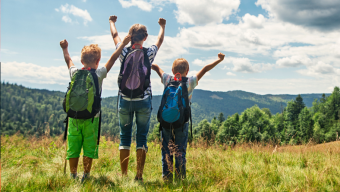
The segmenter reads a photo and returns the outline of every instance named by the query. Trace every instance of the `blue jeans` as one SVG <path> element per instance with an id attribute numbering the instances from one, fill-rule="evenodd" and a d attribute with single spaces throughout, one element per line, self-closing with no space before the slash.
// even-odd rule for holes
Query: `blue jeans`
<path id="1" fill-rule="evenodd" d="M 162 128 L 162 175 L 164 179 L 172 180 L 173 176 L 173 158 L 175 155 L 175 178 L 185 179 L 186 175 L 186 153 L 188 137 L 188 127 L 189 123 L 186 123 L 182 128 L 172 129 L 168 129 Z"/>
<path id="2" fill-rule="evenodd" d="M 126 149 L 130 150 L 132 134 L 133 118 L 135 114 L 136 117 L 136 123 L 137 127 L 136 140 L 137 144 L 136 149 L 144 149 L 146 152 L 148 148 L 147 145 L 147 136 L 149 129 L 151 113 L 152 109 L 151 102 L 151 98 L 149 97 L 145 99 L 140 101 L 128 101 L 120 98 L 119 107 L 119 114 L 120 136 L 120 144 L 119 149 Z"/>

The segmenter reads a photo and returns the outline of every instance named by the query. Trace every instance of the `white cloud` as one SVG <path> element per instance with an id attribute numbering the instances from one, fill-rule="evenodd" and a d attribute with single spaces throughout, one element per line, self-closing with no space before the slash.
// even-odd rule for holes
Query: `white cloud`
<path id="1" fill-rule="evenodd" d="M 232 57 L 228 57 L 224 59 L 223 63 L 229 64 L 233 64 L 234 67 L 231 69 L 236 72 L 249 73 L 260 73 L 267 70 L 271 70 L 272 69 L 272 65 L 270 64 L 256 63 L 252 63 L 252 61 L 248 58 L 240 58 Z"/>
<path id="2" fill-rule="evenodd" d="M 67 23 L 72 22 L 72 20 L 69 16 L 69 14 L 73 15 L 73 16 L 82 18 L 83 20 L 84 25 L 87 25 L 87 23 L 92 21 L 92 17 L 90 15 L 87 10 L 83 10 L 74 6 L 75 5 L 70 5 L 66 3 L 65 5 L 61 5 L 59 9 L 54 9 L 58 12 L 60 11 L 65 14 L 62 18 L 63 21 Z"/>
<path id="3" fill-rule="evenodd" d="M 192 0 L 119 0 L 119 1 L 123 8 L 128 8 L 132 6 L 136 6 L 144 11 L 150 12 L 153 8 L 158 7 L 158 11 L 161 12 L 167 3 L 172 3 L 176 4 L 177 8 L 174 12 L 179 23 L 183 24 L 187 23 L 197 25 L 204 25 L 210 23 L 222 23 L 223 20 L 228 20 L 230 15 L 236 13 L 240 4 L 240 0 L 230 0 L 226 1 L 214 0 L 198 0 L 200 1 Z"/>
<path id="4" fill-rule="evenodd" d="M 173 37 L 165 36 L 164 40 L 158 52 L 155 60 L 154 63 L 161 64 L 159 65 L 163 68 L 168 68 L 168 62 L 172 63 L 174 59 L 175 59 L 179 57 L 184 54 L 187 54 L 188 52 L 181 40 L 175 37 Z M 101 35 L 97 36 L 81 37 L 78 38 L 83 39 L 89 41 L 90 43 L 94 43 L 99 45 L 99 47 L 103 50 L 115 50 L 115 45 L 114 43 L 111 35 Z M 156 42 L 157 38 L 157 36 L 151 35 L 149 35 L 143 46 L 148 47 L 152 45 Z M 119 36 L 122 38 L 126 36 L 128 32 L 119 32 Z M 167 63 L 167 65 L 161 65 L 164 64 Z"/>
<path id="5" fill-rule="evenodd" d="M 340 68 L 336 68 L 329 64 L 319 61 L 317 64 L 309 66 L 305 69 L 298 70 L 298 74 L 299 73 L 302 75 L 314 77 L 318 78 L 322 77 L 327 78 L 332 78 L 338 76 L 340 76 Z"/>
<path id="6" fill-rule="evenodd" d="M 230 79 L 204 79 L 198 83 L 197 89 L 201 89 L 213 91 L 223 91 L 240 90 L 244 90 L 255 93 L 260 94 L 292 94 L 315 93 L 330 93 L 335 86 L 339 86 L 340 82 L 340 77 L 333 77 L 335 78 L 315 79 L 308 79 L 298 78 L 286 79 L 264 78 L 253 78 L 247 79 L 243 78 L 241 79 L 234 78 Z"/>
<path id="7" fill-rule="evenodd" d="M 218 58 L 208 58 L 210 59 L 203 60 L 199 59 L 195 59 L 192 63 L 195 65 L 202 66 L 204 66 L 211 63 L 217 59 Z"/>
<path id="8" fill-rule="evenodd" d="M 298 66 L 311 64 L 311 62 L 312 62 L 310 58 L 304 55 L 300 55 L 302 56 L 295 56 L 282 58 L 276 61 L 276 63 L 278 67 L 298 67 Z"/>
<path id="9" fill-rule="evenodd" d="M 231 72 L 227 72 L 226 75 L 231 76 L 235 76 L 237 75 Z"/>
<path id="10" fill-rule="evenodd" d="M 79 56 L 71 56 L 72 61 L 75 63 L 81 63 L 81 57 Z"/>
<path id="11" fill-rule="evenodd" d="M 248 58 L 227 57 L 226 57 L 219 65 L 227 65 L 222 68 L 227 70 L 231 69 L 227 66 L 231 64 L 233 65 L 233 66 L 232 70 L 236 72 L 249 73 L 260 73 L 267 70 L 271 70 L 273 66 L 272 64 L 254 63 Z M 196 59 L 191 63 L 195 64 L 193 65 L 204 66 L 213 62 L 217 59 L 212 57 L 205 60 L 197 59 Z"/>
<path id="12" fill-rule="evenodd" d="M 61 85 L 65 84 L 65 85 L 69 82 L 70 78 L 66 65 L 57 67 L 44 67 L 32 63 L 18 62 L 6 62 L 1 64 L 1 74 L 2 78 L 7 80 L 11 82 L 23 82 L 27 83 L 46 84 L 56 84 Z"/>
<path id="13" fill-rule="evenodd" d="M 62 17 L 62 20 L 66 23 L 71 23 L 72 21 L 72 19 L 68 16 L 66 15 Z"/>
<path id="14" fill-rule="evenodd" d="M 153 6 L 152 4 L 146 1 L 142 0 L 119 0 L 119 1 L 123 8 L 128 8 L 132 6 L 136 6 L 141 9 L 145 11 L 151 12 L 150 11 L 152 10 Z"/>
<path id="15" fill-rule="evenodd" d="M 189 76 L 187 77 L 198 75 L 196 74 L 200 71 L 194 70 L 190 71 L 190 69 L 187 76 Z M 207 72 L 203 75 L 206 76 L 211 76 L 211 73 L 209 72 Z"/>
<path id="16" fill-rule="evenodd" d="M 250 13 L 246 13 L 242 18 L 241 22 L 240 24 L 245 26 L 242 27 L 249 28 L 263 28 L 264 23 L 265 21 L 265 17 L 261 14 L 257 15 L 259 16 L 257 17 L 253 15 L 248 14 Z"/>
<path id="17" fill-rule="evenodd" d="M 174 0 L 177 6 L 178 10 L 175 12 L 178 23 L 184 24 L 186 23 L 198 25 L 204 25 L 210 23 L 222 23 L 223 20 L 228 20 L 230 15 L 237 11 L 240 4 L 240 0 L 230 0 L 226 1 L 216 0 L 199 0 L 201 1 L 193 0 Z"/>

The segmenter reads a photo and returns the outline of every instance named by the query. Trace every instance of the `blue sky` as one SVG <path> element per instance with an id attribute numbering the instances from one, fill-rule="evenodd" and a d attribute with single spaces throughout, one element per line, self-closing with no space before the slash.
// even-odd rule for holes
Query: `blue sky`
<path id="1" fill-rule="evenodd" d="M 330 93 L 334 86 L 340 86 L 340 15 L 340 1 L 321 1 L 311 0 L 307 7 L 304 0 L 287 1 L 283 0 L 161 0 L 126 0 L 108 1 L 78 0 L 71 1 L 3 0 L 1 4 L 1 71 L 2 81 L 21 84 L 33 88 L 65 91 L 69 80 L 68 71 L 58 42 L 63 39 L 67 39 L 69 43 L 69 51 L 76 66 L 81 68 L 80 51 L 85 44 L 97 43 L 102 49 L 102 57 L 100 65 L 104 64 L 115 49 L 111 36 L 108 19 L 110 15 L 118 15 L 117 29 L 122 39 L 132 24 L 139 23 L 147 25 L 149 36 L 144 45 L 149 46 L 155 42 L 159 30 L 158 17 L 166 18 L 165 41 L 156 57 L 155 63 L 159 64 L 166 72 L 171 72 L 172 61 L 179 57 L 186 58 L 190 64 L 190 74 L 194 74 L 205 65 L 217 58 L 217 54 L 222 51 L 226 56 L 225 60 L 203 77 L 197 88 L 207 90 L 218 91 L 241 90 L 262 94 Z M 117 95 L 117 86 L 116 81 L 120 63 L 116 62 L 103 84 L 103 97 Z M 153 94 L 161 94 L 162 86 L 157 75 L 152 73 Z"/>

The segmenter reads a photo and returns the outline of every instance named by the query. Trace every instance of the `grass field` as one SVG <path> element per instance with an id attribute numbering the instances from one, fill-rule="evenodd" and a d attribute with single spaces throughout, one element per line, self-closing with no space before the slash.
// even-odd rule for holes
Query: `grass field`
<path id="1" fill-rule="evenodd" d="M 94 161 L 90 180 L 83 184 L 78 181 L 69 180 L 69 167 L 65 176 L 63 172 L 65 153 L 65 146 L 60 138 L 25 138 L 21 136 L 15 135 L 13 136 L 1 136 L 1 191 L 125 191 L 258 191 L 340 191 L 340 142 L 335 142 L 318 145 L 293 146 L 277 147 L 252 144 L 245 144 L 233 147 L 213 145 L 208 147 L 203 141 L 188 146 L 187 157 L 187 179 L 182 181 L 175 181 L 170 184 L 164 183 L 161 176 L 161 151 L 159 143 L 149 143 L 149 150 L 145 167 L 144 178 L 144 183 L 133 182 L 136 167 L 135 146 L 132 146 L 128 177 L 122 178 L 120 174 L 119 153 L 117 142 L 107 140 L 103 137 L 100 144 L 99 159 Z M 78 171 L 80 177 L 83 169 L 81 159 Z"/>

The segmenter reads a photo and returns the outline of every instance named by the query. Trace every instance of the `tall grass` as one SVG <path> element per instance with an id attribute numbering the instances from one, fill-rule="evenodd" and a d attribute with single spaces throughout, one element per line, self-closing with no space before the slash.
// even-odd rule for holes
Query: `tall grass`
<path id="1" fill-rule="evenodd" d="M 1 137 L 1 191 L 155 191 L 281 191 L 340 191 L 340 142 L 336 142 L 319 145 L 289 146 L 284 147 L 266 146 L 255 144 L 249 144 L 237 145 L 233 147 L 215 145 L 209 146 L 203 141 L 196 142 L 188 146 L 187 155 L 187 179 L 167 184 L 162 181 L 161 154 L 160 144 L 156 142 L 149 143 L 149 149 L 147 156 L 144 174 L 144 183 L 133 181 L 136 171 L 136 158 L 135 145 L 132 145 L 128 176 L 123 178 L 120 173 L 118 142 L 102 137 L 99 149 L 99 159 L 94 161 L 90 180 L 83 184 L 69 179 L 69 167 L 65 176 L 63 172 L 65 153 L 65 146 L 60 138 L 25 138 L 19 135 Z M 83 170 L 81 158 L 78 170 L 80 177 Z"/>

